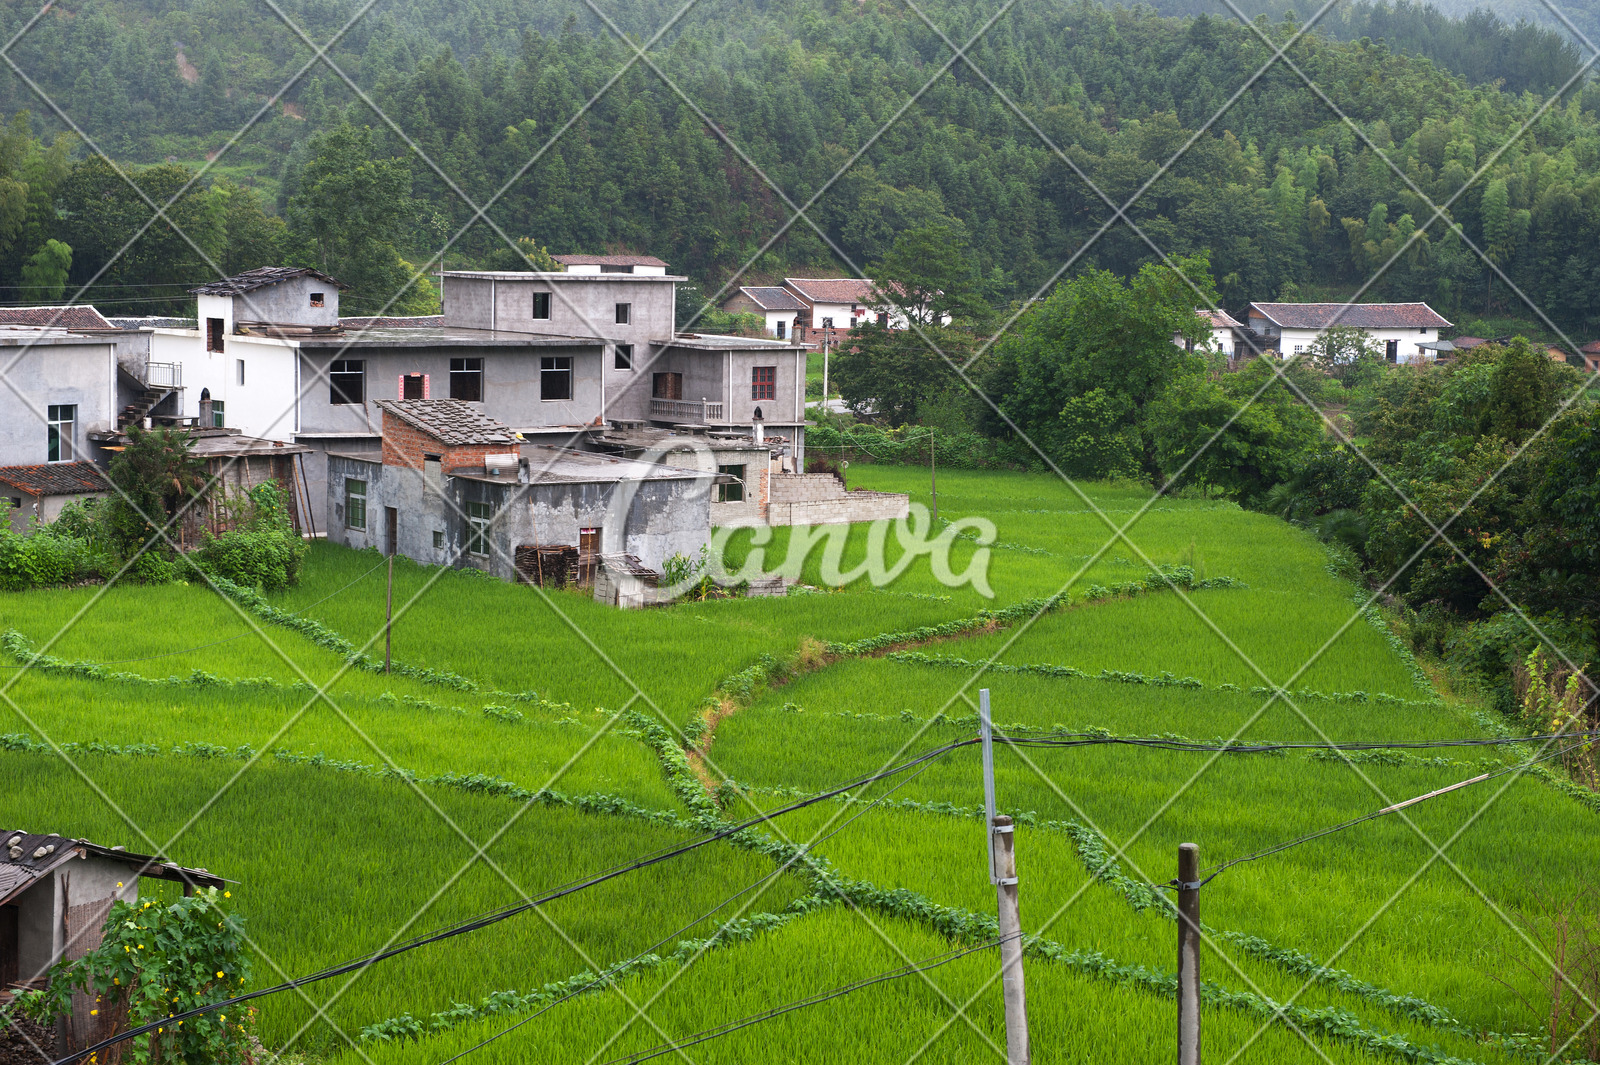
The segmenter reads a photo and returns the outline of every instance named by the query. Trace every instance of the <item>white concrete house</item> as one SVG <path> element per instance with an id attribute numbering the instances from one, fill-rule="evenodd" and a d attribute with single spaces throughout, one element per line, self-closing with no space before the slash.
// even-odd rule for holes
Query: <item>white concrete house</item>
<path id="1" fill-rule="evenodd" d="M 1433 360 L 1438 353 L 1432 346 L 1438 341 L 1440 329 L 1450 327 L 1450 323 L 1424 303 L 1360 304 L 1319 303 L 1315 304 L 1251 303 L 1248 316 L 1250 329 L 1264 338 L 1285 357 L 1305 353 L 1319 335 L 1336 326 L 1354 327 L 1363 330 L 1392 363 Z"/>
<path id="2" fill-rule="evenodd" d="M 1197 316 L 1209 324 L 1210 336 L 1206 342 L 1212 350 L 1230 358 L 1243 353 L 1239 350 L 1240 346 L 1239 333 L 1246 328 L 1225 311 L 1217 310 L 1198 309 Z M 1174 334 L 1174 344 L 1192 352 L 1196 345 L 1179 334 Z"/>
<path id="3" fill-rule="evenodd" d="M 809 307 L 786 288 L 771 286 L 746 286 L 739 289 L 737 294 L 723 303 L 722 310 L 731 313 L 754 313 L 763 317 L 767 334 L 779 339 L 788 339 L 794 336 L 796 323 L 809 314 Z"/>

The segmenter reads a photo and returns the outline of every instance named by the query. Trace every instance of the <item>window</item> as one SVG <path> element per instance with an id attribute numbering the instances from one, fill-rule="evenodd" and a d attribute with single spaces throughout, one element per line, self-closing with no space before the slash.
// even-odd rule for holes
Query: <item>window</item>
<path id="1" fill-rule="evenodd" d="M 1398 363 L 1399 345 L 1398 340 L 1390 340 L 1386 342 L 1386 360 L 1391 363 Z"/>
<path id="2" fill-rule="evenodd" d="M 485 503 L 467 502 L 465 506 L 469 532 L 466 550 L 468 554 L 484 556 L 489 554 L 488 529 L 493 517 L 492 505 Z"/>
<path id="3" fill-rule="evenodd" d="M 547 320 L 551 318 L 551 294 L 547 292 L 533 292 L 530 318 L 538 320 Z"/>
<path id="4" fill-rule="evenodd" d="M 573 386 L 572 361 L 571 357 L 541 357 L 540 387 L 542 400 L 571 400 L 573 396 Z"/>
<path id="5" fill-rule="evenodd" d="M 425 374 L 414 373 L 401 376 L 401 383 L 400 398 L 406 400 L 419 400 L 427 398 L 427 379 Z"/>
<path id="6" fill-rule="evenodd" d="M 72 461 L 76 458 L 75 441 L 76 405 L 49 405 L 47 411 L 47 462 L 61 462 Z"/>
<path id="7" fill-rule="evenodd" d="M 224 348 L 224 320 L 220 318 L 206 318 L 206 351 L 211 352 L 222 352 Z"/>
<path id="8" fill-rule="evenodd" d="M 245 361 L 242 359 L 236 359 L 236 369 L 237 385 L 244 386 L 246 382 L 245 371 Z"/>
<path id="9" fill-rule="evenodd" d="M 366 529 L 366 499 L 367 485 L 365 481 L 347 477 L 345 481 L 345 527 L 353 529 Z"/>
<path id="10" fill-rule="evenodd" d="M 481 402 L 483 395 L 483 360 L 479 358 L 451 358 L 450 363 L 450 398 L 473 402 Z"/>
<path id="11" fill-rule="evenodd" d="M 786 335 L 786 322 L 780 319 L 776 324 L 776 338 L 783 339 Z"/>
<path id="12" fill-rule="evenodd" d="M 879 326 L 887 328 L 889 323 L 889 316 L 887 312 L 878 312 L 876 319 L 877 323 Z"/>
<path id="13" fill-rule="evenodd" d="M 631 317 L 631 303 L 617 303 L 615 306 L 615 320 L 617 324 L 629 324 Z"/>
<path id="14" fill-rule="evenodd" d="M 776 400 L 776 375 L 777 367 L 752 367 L 752 400 Z"/>
<path id="15" fill-rule="evenodd" d="M 831 317 L 823 317 L 821 323 L 821 328 L 830 329 L 834 327 L 834 319 Z"/>
<path id="16" fill-rule="evenodd" d="M 625 265 L 602 264 L 599 271 L 603 274 L 632 274 L 634 270 L 633 264 Z"/>
<path id="17" fill-rule="evenodd" d="M 331 363 L 329 373 L 331 404 L 362 404 L 364 400 L 364 360 L 340 360 Z"/>
<path id="18" fill-rule="evenodd" d="M 633 346 L 628 344 L 617 344 L 615 347 L 614 368 L 620 370 L 632 370 Z"/>
<path id="19" fill-rule="evenodd" d="M 1298 345 L 1294 345 L 1294 354 L 1302 354 L 1305 350 L 1305 346 L 1297 344 Z M 1190 349 L 1192 351 L 1192 344 Z"/>
<path id="20" fill-rule="evenodd" d="M 445 546 L 445 535 L 443 531 L 435 530 L 432 534 L 432 542 L 435 550 L 443 550 Z"/>
<path id="21" fill-rule="evenodd" d="M 744 480 L 746 466 L 742 465 L 723 466 L 719 464 L 717 473 L 737 478 L 736 483 L 726 484 L 718 484 L 717 489 L 717 502 L 742 502 L 744 498 Z"/>
<path id="22" fill-rule="evenodd" d="M 652 398 L 682 400 L 682 374 L 674 372 L 657 372 L 652 374 Z"/>
<path id="23" fill-rule="evenodd" d="M 314 292 L 310 294 L 310 306 L 314 308 L 321 308 L 325 306 L 325 294 L 320 292 Z"/>
<path id="24" fill-rule="evenodd" d="M 221 428 L 225 426 L 225 419 L 224 402 L 219 400 L 213 400 L 211 403 L 212 419 L 212 427 Z"/>

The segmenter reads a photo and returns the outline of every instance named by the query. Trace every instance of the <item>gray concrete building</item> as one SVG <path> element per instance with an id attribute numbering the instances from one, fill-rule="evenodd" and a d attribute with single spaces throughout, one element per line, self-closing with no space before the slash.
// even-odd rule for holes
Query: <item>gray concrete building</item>
<path id="1" fill-rule="evenodd" d="M 7 383 L 0 391 L 0 465 L 15 466 L 103 459 L 97 444 L 117 429 L 118 383 L 116 348 L 110 341 L 72 334 L 62 329 L 35 327 L 0 327 L 0 366 Z"/>

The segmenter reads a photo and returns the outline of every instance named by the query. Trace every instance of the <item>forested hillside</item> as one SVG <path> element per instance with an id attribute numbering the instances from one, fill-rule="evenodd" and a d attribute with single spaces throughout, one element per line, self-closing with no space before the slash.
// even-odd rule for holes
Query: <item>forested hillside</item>
<path id="1" fill-rule="evenodd" d="M 1492 20 L 1453 24 L 1421 9 L 1354 7 L 1324 28 L 1342 35 L 1410 24 L 1437 49 L 1456 48 L 1468 77 L 1380 42 L 1307 35 L 1289 53 L 1361 131 L 1353 130 L 1280 64 L 1211 119 L 1272 51 L 1237 19 L 1170 17 L 1085 3 L 1014 5 L 971 52 L 973 62 L 1111 198 L 1127 200 L 1198 130 L 1198 140 L 1129 212 L 1164 250 L 1209 253 L 1223 302 L 1356 290 L 1419 226 L 1428 228 L 1367 295 L 1431 300 L 1447 314 L 1528 313 L 1460 239 L 1476 241 L 1565 328 L 1587 331 L 1600 300 L 1600 273 L 1588 260 L 1600 234 L 1600 87 L 1582 85 L 1497 156 L 1542 103 L 1537 93 L 1577 63 L 1560 38 Z M 790 197 L 802 203 L 825 188 L 810 216 L 856 264 L 883 256 L 895 232 L 930 223 L 964 230 L 993 300 L 1030 295 L 1102 225 L 1110 209 L 969 67 L 938 73 L 950 54 L 940 36 L 896 2 L 756 4 L 703 0 L 653 53 L 663 72 Z M 331 56 L 433 163 L 479 203 L 500 194 L 489 214 L 508 237 L 531 237 L 554 251 L 647 248 L 713 288 L 758 252 L 789 214 L 781 199 L 649 68 L 636 64 L 518 179 L 519 170 L 629 58 L 612 32 L 560 4 L 422 4 L 376 7 L 330 49 Z M 381 306 L 411 263 L 424 264 L 473 211 L 327 68 L 315 65 L 214 168 L 243 186 L 196 184 L 183 201 L 217 261 L 237 266 L 276 256 L 359 275 L 351 305 Z M 113 157 L 154 165 L 142 180 L 171 193 L 311 55 L 268 9 L 229 1 L 164 11 L 127 2 L 50 9 L 15 48 L 19 64 Z M 72 246 L 71 281 L 88 281 L 149 214 L 103 165 L 70 163 L 84 148 L 66 143 L 59 158 L 38 147 L 0 160 L 32 206 L 0 225 L 0 284 L 19 286 L 21 266 L 48 236 Z M 133 286 L 205 279 L 205 265 L 184 247 L 140 257 L 145 245 L 176 240 L 158 226 L 103 278 L 93 299 L 132 309 Z M 755 262 L 755 276 L 843 267 L 826 243 L 801 222 Z M 1081 261 L 1131 274 L 1151 251 L 1127 229 L 1114 226 Z M 450 251 L 450 265 L 517 263 L 503 240 L 481 222 Z M 319 42 L 333 36 L 355 10 L 307 3 L 285 9 Z M 638 0 L 617 16 L 642 40 L 677 9 L 663 0 Z M 937 4 L 926 9 L 954 41 L 968 39 L 991 14 Z M 32 108 L 38 135 L 60 126 L 15 75 L 5 75 L 0 100 Z M 1448 200 L 1486 163 L 1485 172 L 1437 222 L 1423 199 Z M 1283 40 L 1294 23 L 1257 21 L 1262 33 Z M 139 300 L 172 299 L 170 287 L 136 292 Z M 904 105 L 904 116 L 875 141 L 872 137 Z M 1532 93 L 1481 84 L 1489 76 Z"/>

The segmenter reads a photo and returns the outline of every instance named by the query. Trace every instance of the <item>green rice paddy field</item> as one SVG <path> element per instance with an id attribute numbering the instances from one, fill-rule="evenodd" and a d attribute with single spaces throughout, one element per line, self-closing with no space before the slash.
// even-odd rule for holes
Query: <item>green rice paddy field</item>
<path id="1" fill-rule="evenodd" d="M 942 473 L 940 514 L 989 517 L 998 531 L 987 562 L 994 599 L 939 584 L 922 558 L 890 585 L 619 613 L 586 600 L 398 562 L 393 676 L 349 663 L 352 650 L 382 657 L 384 586 L 377 556 L 317 545 L 295 590 L 251 606 L 204 585 L 55 589 L 1 596 L 0 806 L 5 824 L 160 851 L 236 879 L 263 986 L 465 919 L 822 790 L 971 734 L 978 688 L 988 688 L 999 724 L 1212 740 L 1408 740 L 1489 735 L 1495 725 L 1472 706 L 1439 696 L 1303 531 L 1214 501 L 1162 501 L 1144 513 L 1140 489 L 1089 486 L 1089 501 L 1047 476 Z M 258 1031 L 266 1046 L 344 1065 L 436 1065 L 525 1020 L 466 1061 L 606 1063 L 907 964 L 949 955 L 947 963 L 755 1024 L 672 1055 L 694 1063 L 1004 1060 L 997 962 L 992 937 L 977 750 L 966 746 L 934 762 L 487 928 L 264 1003 Z M 1206 1057 L 1218 1062 L 1535 1061 L 1540 957 L 1532 943 L 1593 870 L 1598 807 L 1546 775 L 1505 776 L 1225 872 L 1203 890 Z M 1159 1062 L 1173 1058 L 1175 927 L 1152 884 L 1172 878 L 1178 842 L 1198 841 L 1204 864 L 1257 850 L 1518 760 L 1512 748 L 1460 748 L 1398 756 L 1222 755 L 1097 746 L 998 751 L 999 805 L 1016 816 L 1033 1054 L 1037 1062 Z M 611 985 L 534 1012 L 557 993 L 540 989 L 644 955 Z M 854 483 L 926 496 L 921 470 L 853 468 Z M 1189 567 L 1195 586 L 1176 591 L 1149 579 L 1153 567 Z M 1066 591 L 1067 599 L 1040 617 L 1006 608 Z M 851 529 L 846 565 L 866 551 L 867 529 Z M 951 562 L 959 573 L 981 548 L 963 539 Z M 1254 689 L 1279 685 L 1295 694 L 1271 703 Z"/>

